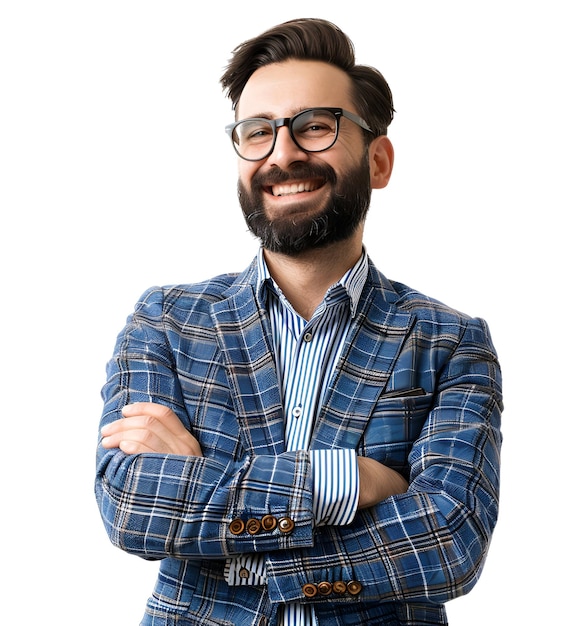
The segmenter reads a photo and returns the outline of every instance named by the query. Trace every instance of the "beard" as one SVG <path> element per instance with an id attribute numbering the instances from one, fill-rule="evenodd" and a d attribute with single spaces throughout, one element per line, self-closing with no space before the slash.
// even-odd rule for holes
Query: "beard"
<path id="1" fill-rule="evenodd" d="M 239 179 L 238 183 L 238 194 L 241 207 L 247 224 L 251 232 L 259 239 L 266 250 L 291 256 L 297 256 L 303 252 L 320 248 L 349 238 L 365 218 L 370 205 L 371 189 L 368 159 L 366 153 L 361 163 L 344 174 L 339 182 L 333 168 L 326 164 L 313 164 L 303 163 L 293 166 L 288 172 L 276 167 L 265 173 L 258 172 L 252 179 L 250 191 L 246 190 Z M 296 216 L 289 204 L 287 216 L 282 216 L 271 219 L 267 217 L 263 199 L 264 188 L 277 184 L 300 179 L 319 179 L 331 186 L 331 194 L 320 210 L 306 217 Z"/>

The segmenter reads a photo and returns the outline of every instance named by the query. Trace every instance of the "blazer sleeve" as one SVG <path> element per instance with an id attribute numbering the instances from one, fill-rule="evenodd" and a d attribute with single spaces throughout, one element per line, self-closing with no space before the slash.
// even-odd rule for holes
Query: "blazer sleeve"
<path id="1" fill-rule="evenodd" d="M 278 455 L 247 456 L 227 462 L 214 456 L 204 458 L 157 454 L 127 455 L 118 449 L 107 450 L 98 444 L 95 492 L 103 522 L 113 544 L 128 552 L 150 559 L 159 559 L 169 556 L 180 558 L 222 558 L 240 553 L 305 547 L 313 545 L 312 476 L 308 453 L 303 451 Z M 122 417 L 121 410 L 126 404 L 139 401 L 156 402 L 171 407 L 188 429 L 190 424 L 174 362 L 174 347 L 169 345 L 164 319 L 164 297 L 162 289 L 152 289 L 144 295 L 117 340 L 113 357 L 107 365 L 107 381 L 102 392 L 104 403 L 101 426 Z M 263 525 L 258 539 L 253 531 L 257 519 Z M 233 435 L 224 431 L 224 442 Z"/>
<path id="2" fill-rule="evenodd" d="M 273 601 L 305 601 L 303 585 L 316 585 L 321 581 L 358 581 L 362 587 L 358 597 L 361 601 L 397 600 L 441 603 L 468 592 L 476 582 L 482 569 L 498 514 L 500 451 L 501 444 L 500 419 L 502 409 L 501 373 L 486 323 L 472 318 L 467 323 L 458 345 L 440 372 L 433 404 L 419 436 L 413 444 L 409 455 L 410 485 L 407 493 L 389 498 L 370 509 L 358 512 L 353 523 L 347 527 L 324 527 L 316 529 L 315 547 L 290 553 L 273 553 L 268 556 L 269 592 Z M 311 602 L 337 601 L 337 597 L 315 594 L 310 597 Z"/>

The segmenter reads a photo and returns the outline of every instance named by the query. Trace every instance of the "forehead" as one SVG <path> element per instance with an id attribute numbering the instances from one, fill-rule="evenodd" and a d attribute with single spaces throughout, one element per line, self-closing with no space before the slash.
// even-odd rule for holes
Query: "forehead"
<path id="1" fill-rule="evenodd" d="M 270 64 L 255 71 L 246 84 L 240 98 L 237 114 L 238 119 L 250 117 L 284 117 L 289 116 L 305 108 L 321 106 L 340 107 L 353 110 L 350 77 L 342 70 L 325 62 L 298 60 L 291 60 L 281 63 Z"/>

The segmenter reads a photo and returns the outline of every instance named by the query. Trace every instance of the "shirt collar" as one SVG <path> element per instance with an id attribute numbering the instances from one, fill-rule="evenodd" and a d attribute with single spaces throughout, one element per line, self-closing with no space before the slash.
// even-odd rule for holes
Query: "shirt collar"
<path id="1" fill-rule="evenodd" d="M 351 316 L 354 317 L 369 271 L 369 261 L 367 252 L 364 248 L 361 256 L 354 266 L 347 271 L 339 281 L 330 287 L 326 294 L 328 294 L 339 286 L 344 288 L 349 297 L 350 301 Z M 282 293 L 271 276 L 264 255 L 262 246 L 257 255 L 257 292 L 262 303 L 266 305 L 267 301 L 266 292 L 268 288 L 273 292 L 278 295 Z"/>

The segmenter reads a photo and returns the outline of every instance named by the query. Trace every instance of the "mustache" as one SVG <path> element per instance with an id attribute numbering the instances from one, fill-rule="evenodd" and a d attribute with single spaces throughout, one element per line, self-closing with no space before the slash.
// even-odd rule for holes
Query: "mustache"
<path id="1" fill-rule="evenodd" d="M 278 184 L 283 184 L 290 181 L 300 179 L 321 179 L 332 184 L 336 184 L 337 178 L 336 173 L 330 165 L 324 164 L 313 164 L 301 163 L 295 165 L 288 169 L 284 170 L 276 166 L 264 172 L 257 172 L 252 179 L 251 186 L 253 190 L 257 190 Z"/>

